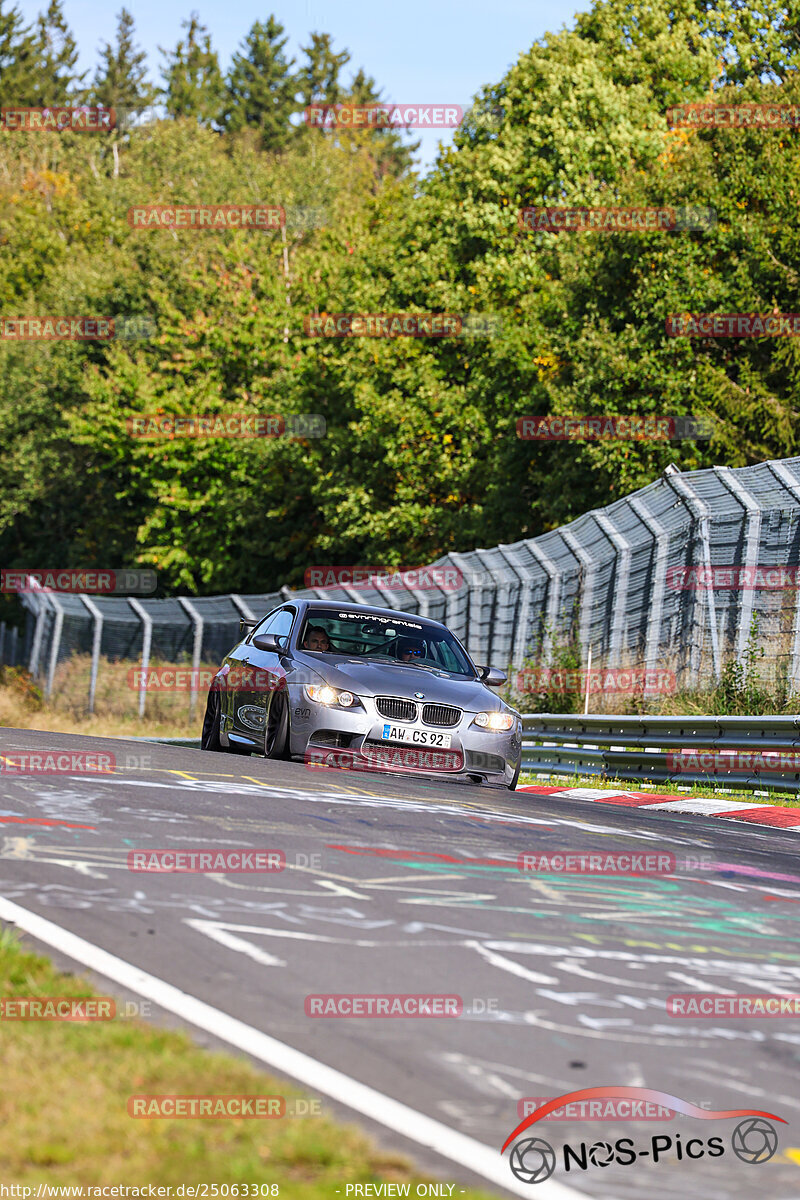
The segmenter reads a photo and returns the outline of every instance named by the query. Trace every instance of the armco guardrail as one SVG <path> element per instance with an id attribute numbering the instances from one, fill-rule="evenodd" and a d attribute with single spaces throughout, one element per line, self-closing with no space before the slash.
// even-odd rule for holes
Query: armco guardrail
<path id="1" fill-rule="evenodd" d="M 523 770 L 558 775 L 590 775 L 631 781 L 718 784 L 726 787 L 800 792 L 800 716 L 726 717 L 649 717 L 559 714 L 527 714 L 523 716 Z"/>

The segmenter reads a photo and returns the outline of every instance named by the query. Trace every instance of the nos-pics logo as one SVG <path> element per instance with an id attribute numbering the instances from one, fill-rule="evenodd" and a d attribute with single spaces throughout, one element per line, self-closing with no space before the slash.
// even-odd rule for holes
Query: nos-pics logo
<path id="1" fill-rule="evenodd" d="M 767 1162 L 775 1155 L 778 1145 L 777 1132 L 770 1121 L 786 1123 L 784 1119 L 772 1113 L 752 1109 L 706 1110 L 672 1095 L 654 1089 L 613 1085 L 578 1090 L 549 1100 L 524 1119 L 507 1138 L 501 1150 L 501 1154 L 535 1123 L 567 1104 L 592 1099 L 621 1099 L 654 1102 L 681 1114 L 702 1120 L 720 1120 L 741 1118 L 730 1136 L 730 1150 L 742 1162 L 751 1165 Z M 696 1137 L 683 1141 L 680 1133 L 653 1135 L 639 1146 L 630 1136 L 612 1142 L 599 1140 L 591 1144 L 563 1145 L 562 1152 L 564 1172 L 616 1165 L 629 1166 L 641 1158 L 658 1162 L 671 1151 L 681 1160 L 719 1157 L 727 1152 L 723 1136 Z M 553 1176 L 559 1156 L 549 1142 L 538 1136 L 531 1136 L 515 1142 L 509 1157 L 509 1166 L 516 1178 L 527 1184 L 541 1183 Z"/>

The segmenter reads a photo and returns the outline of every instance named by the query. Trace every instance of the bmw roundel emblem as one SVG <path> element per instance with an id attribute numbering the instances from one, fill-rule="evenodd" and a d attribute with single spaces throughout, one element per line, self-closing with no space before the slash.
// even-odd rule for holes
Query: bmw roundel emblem
<path id="1" fill-rule="evenodd" d="M 419 692 L 415 692 L 413 696 L 417 699 L 424 699 L 424 693 Z"/>

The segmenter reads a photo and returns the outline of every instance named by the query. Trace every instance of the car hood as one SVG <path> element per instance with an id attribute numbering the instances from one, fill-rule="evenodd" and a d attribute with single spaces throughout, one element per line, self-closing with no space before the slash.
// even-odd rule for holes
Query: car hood
<path id="1" fill-rule="evenodd" d="M 343 655 L 331 655 L 324 658 L 302 658 L 326 683 L 341 690 L 349 690 L 361 696 L 385 695 L 417 700 L 415 693 L 422 693 L 424 701 L 451 705 L 470 711 L 492 711 L 506 707 L 497 695 L 479 680 L 459 679 L 418 667 L 364 661 Z"/>

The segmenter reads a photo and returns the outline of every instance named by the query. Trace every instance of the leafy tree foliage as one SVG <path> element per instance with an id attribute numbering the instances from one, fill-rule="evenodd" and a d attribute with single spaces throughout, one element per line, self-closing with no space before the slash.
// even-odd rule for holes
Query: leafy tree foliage
<path id="1" fill-rule="evenodd" d="M 220 122 L 224 93 L 224 83 L 216 51 L 212 48 L 210 35 L 206 27 L 201 24 L 197 13 L 192 13 L 190 19 L 182 24 L 187 36 L 180 40 L 173 51 L 161 51 L 167 60 L 162 72 L 166 87 L 162 91 L 165 97 L 167 114 L 171 117 L 190 117 L 204 125 L 216 125 Z"/>

